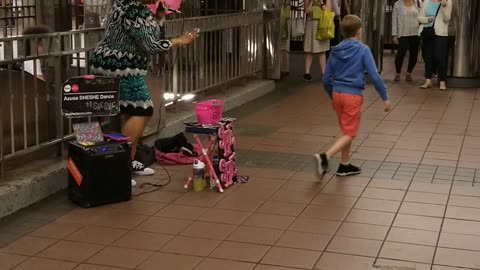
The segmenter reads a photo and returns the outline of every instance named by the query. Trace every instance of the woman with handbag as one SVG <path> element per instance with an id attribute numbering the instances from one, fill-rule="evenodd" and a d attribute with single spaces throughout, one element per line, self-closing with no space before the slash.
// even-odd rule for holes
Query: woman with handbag
<path id="1" fill-rule="evenodd" d="M 326 53 L 330 48 L 330 40 L 321 40 L 317 39 L 317 35 L 319 24 L 318 18 L 315 18 L 317 12 L 326 9 L 332 10 L 332 0 L 305 0 L 305 5 L 306 21 L 304 41 L 305 63 L 305 70 L 304 79 L 307 81 L 312 81 L 312 77 L 310 73 L 311 66 L 313 61 L 313 55 L 318 53 L 319 57 L 319 62 L 322 76 L 324 72 L 326 67 Z"/>
<path id="2" fill-rule="evenodd" d="M 449 23 L 451 19 L 452 9 L 452 0 L 425 0 L 422 5 L 418 19 L 420 26 L 419 30 L 423 46 L 422 47 L 422 52 L 425 62 L 425 74 L 426 82 L 420 87 L 423 89 L 432 88 L 432 75 L 434 71 L 434 65 L 438 70 L 438 75 L 440 83 L 440 90 L 446 90 L 447 65 L 448 31 Z"/>

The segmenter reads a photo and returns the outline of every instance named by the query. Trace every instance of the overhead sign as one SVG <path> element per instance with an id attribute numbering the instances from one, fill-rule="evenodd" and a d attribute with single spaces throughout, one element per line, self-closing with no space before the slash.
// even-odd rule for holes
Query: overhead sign
<path id="1" fill-rule="evenodd" d="M 120 83 L 119 78 L 113 77 L 91 76 L 85 76 L 83 77 L 74 77 L 65 82 L 62 89 L 62 111 L 65 117 L 70 118 L 76 118 L 96 116 L 112 116 L 120 113 L 119 100 L 119 89 Z"/>

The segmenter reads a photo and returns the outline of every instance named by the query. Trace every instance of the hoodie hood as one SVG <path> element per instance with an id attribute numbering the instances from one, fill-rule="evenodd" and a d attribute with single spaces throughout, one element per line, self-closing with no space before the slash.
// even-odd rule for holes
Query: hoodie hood
<path id="1" fill-rule="evenodd" d="M 355 59 L 357 59 L 353 56 L 360 54 L 363 48 L 363 44 L 361 41 L 357 40 L 346 39 L 336 46 L 332 48 L 332 54 L 341 62 L 342 62 L 346 63 Z"/>

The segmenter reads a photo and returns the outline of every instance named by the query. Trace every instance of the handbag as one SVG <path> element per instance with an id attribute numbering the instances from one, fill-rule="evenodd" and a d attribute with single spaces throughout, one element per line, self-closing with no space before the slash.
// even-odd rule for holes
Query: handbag
<path id="1" fill-rule="evenodd" d="M 292 21 L 292 29 L 291 33 L 292 37 L 294 37 L 303 36 L 305 33 L 305 25 L 304 18 L 297 18 Z"/>
<path id="2" fill-rule="evenodd" d="M 436 18 L 438 15 L 441 5 L 439 5 L 431 27 L 424 27 L 421 33 L 421 38 L 424 39 L 430 39 L 434 38 L 435 34 L 435 28 L 434 30 Z"/>
<path id="3" fill-rule="evenodd" d="M 319 18 L 317 33 L 316 38 L 319 40 L 329 40 L 334 38 L 335 36 L 335 24 L 334 19 L 336 14 L 328 9 L 324 9 L 326 10 L 322 10 L 322 15 L 320 19 Z"/>

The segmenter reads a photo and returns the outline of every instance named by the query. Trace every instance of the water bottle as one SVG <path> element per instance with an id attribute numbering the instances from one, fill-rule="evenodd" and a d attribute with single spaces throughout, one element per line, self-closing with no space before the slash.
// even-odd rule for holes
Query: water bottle
<path id="1" fill-rule="evenodd" d="M 195 191 L 202 191 L 206 188 L 205 173 L 205 164 L 199 160 L 195 160 L 193 166 L 193 186 Z"/>

